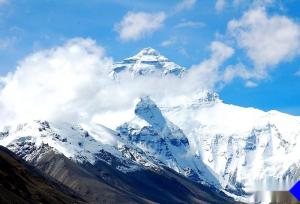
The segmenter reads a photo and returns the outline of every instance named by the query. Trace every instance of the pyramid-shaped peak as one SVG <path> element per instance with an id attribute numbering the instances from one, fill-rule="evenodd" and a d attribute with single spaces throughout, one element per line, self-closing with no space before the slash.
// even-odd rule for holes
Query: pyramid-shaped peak
<path id="1" fill-rule="evenodd" d="M 180 77 L 184 74 L 185 68 L 178 65 L 159 53 L 159 52 L 151 47 L 143 48 L 139 53 L 134 56 L 127 58 L 120 62 L 115 63 L 113 67 L 113 71 L 109 74 L 115 78 L 121 73 L 125 71 L 129 71 L 135 77 L 139 76 L 154 75 L 159 76 L 174 75 Z"/>

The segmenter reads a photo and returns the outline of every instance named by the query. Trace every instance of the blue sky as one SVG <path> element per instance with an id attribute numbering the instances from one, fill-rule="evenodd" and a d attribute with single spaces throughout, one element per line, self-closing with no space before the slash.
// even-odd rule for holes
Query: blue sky
<path id="1" fill-rule="evenodd" d="M 256 52 L 262 51 L 244 39 L 240 32 L 236 35 L 231 33 L 238 30 L 230 31 L 228 27 L 230 21 L 235 20 L 239 22 L 239 28 L 246 32 L 252 25 L 246 25 L 246 20 L 241 20 L 247 13 L 254 16 L 254 11 L 260 9 L 261 13 L 266 16 L 266 25 L 283 32 L 299 28 L 300 24 L 300 0 L 281 1 L 263 0 L 259 1 L 233 0 L 216 1 L 212 0 L 159 0 L 88 0 L 4 0 L 0 0 L 0 75 L 4 76 L 9 72 L 15 70 L 18 62 L 33 52 L 61 45 L 67 40 L 75 37 L 90 38 L 95 40 L 106 49 L 107 55 L 117 61 L 133 55 L 143 48 L 149 46 L 153 47 L 175 62 L 186 67 L 198 65 L 212 56 L 211 46 L 212 42 L 217 41 L 221 42 L 234 49 L 234 54 L 218 67 L 218 71 L 222 72 L 230 66 L 242 64 L 248 74 L 241 76 L 235 73 L 232 79 L 216 83 L 215 87 L 225 102 L 245 106 L 249 106 L 267 110 L 275 109 L 296 115 L 300 115 L 300 77 L 296 74 L 300 69 L 299 49 L 298 44 L 300 40 L 298 33 L 292 34 L 287 34 L 286 42 L 277 44 L 272 51 L 271 57 L 267 59 L 261 59 L 248 53 L 250 49 Z M 134 14 L 141 12 L 154 15 L 163 14 L 158 24 L 145 33 L 135 33 L 133 37 L 122 38 L 121 33 L 122 28 L 121 24 L 129 13 Z M 265 34 L 271 38 L 258 39 L 255 43 L 264 43 L 267 39 L 282 41 L 281 37 L 275 37 L 266 30 Z M 280 20 L 276 20 L 275 16 L 279 16 L 281 20 L 287 19 L 287 23 L 291 23 L 290 27 L 285 28 L 285 23 L 280 24 Z M 253 70 L 264 70 L 267 74 L 254 74 Z M 255 35 L 258 33 L 248 31 L 243 36 Z M 283 54 L 279 51 L 283 49 L 287 49 Z M 282 36 L 287 33 L 281 34 L 278 30 L 278 34 Z M 273 46 L 270 42 L 266 46 Z M 263 51 L 262 54 L 269 54 Z M 247 86 L 251 83 L 252 87 Z"/>

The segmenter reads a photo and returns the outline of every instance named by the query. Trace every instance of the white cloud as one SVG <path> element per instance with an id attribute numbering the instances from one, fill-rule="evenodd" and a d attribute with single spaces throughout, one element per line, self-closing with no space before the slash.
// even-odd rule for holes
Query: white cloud
<path id="1" fill-rule="evenodd" d="M 16 120 L 25 121 L 31 119 L 72 118 L 76 120 L 91 109 L 90 105 L 93 104 L 93 99 L 97 94 L 96 89 L 102 86 L 106 86 L 105 82 L 98 77 L 108 72 L 107 68 L 111 65 L 112 61 L 106 57 L 103 48 L 96 46 L 94 41 L 86 39 L 73 39 L 65 44 L 64 46 L 38 52 L 27 57 L 20 62 L 15 72 L 11 73 L 6 77 L 1 79 L 3 88 L 0 92 L 0 116 L 1 120 Z"/>
<path id="2" fill-rule="evenodd" d="M 185 20 L 181 22 L 176 25 L 175 28 L 196 28 L 203 27 L 206 25 L 202 22 L 196 21 L 187 21 Z"/>
<path id="3" fill-rule="evenodd" d="M 190 69 L 190 74 L 194 76 L 195 77 L 191 77 L 191 81 L 193 80 L 197 80 L 201 81 L 209 87 L 209 89 L 213 89 L 215 85 L 219 82 L 223 81 L 223 74 L 220 70 L 221 67 L 227 59 L 229 59 L 234 53 L 234 49 L 223 43 L 219 41 L 213 41 L 210 46 L 211 54 L 210 58 L 197 65 L 192 66 L 191 71 Z M 196 81 L 195 84 L 197 84 Z"/>
<path id="4" fill-rule="evenodd" d="M 216 64 L 220 65 L 234 54 L 234 49 L 229 46 L 223 43 L 224 42 L 217 41 L 213 41 L 210 47 L 210 48 L 212 52 L 212 56 L 211 58 Z"/>
<path id="5" fill-rule="evenodd" d="M 114 26 L 116 30 L 119 34 L 120 39 L 125 40 L 123 41 L 136 40 L 151 34 L 163 26 L 163 24 L 166 18 L 166 14 L 163 12 L 154 13 L 138 12 L 128 12 L 123 18 L 121 22 Z"/>
<path id="6" fill-rule="evenodd" d="M 215 9 L 219 12 L 220 12 L 225 8 L 226 2 L 225 0 L 216 0 L 215 7 Z"/>
<path id="7" fill-rule="evenodd" d="M 176 12 L 178 12 L 189 9 L 193 8 L 197 1 L 198 0 L 182 0 L 176 7 Z"/>
<path id="8" fill-rule="evenodd" d="M 226 84 L 227 83 L 231 82 L 234 78 L 238 77 L 243 79 L 246 80 L 247 80 L 253 77 L 253 74 L 247 69 L 246 68 L 244 64 L 239 64 L 235 65 L 231 65 L 226 68 L 223 74 L 223 80 Z"/>
<path id="9" fill-rule="evenodd" d="M 233 49 L 219 42 L 212 43 L 211 48 L 212 54 L 211 58 L 202 63 L 198 66 L 191 68 L 187 75 L 181 78 L 169 76 L 163 77 L 153 76 L 137 78 L 132 80 L 131 75 L 125 74 L 121 75 L 118 82 L 112 80 L 109 74 L 111 70 L 112 62 L 111 58 L 106 56 L 104 49 L 92 40 L 79 38 L 70 40 L 61 46 L 45 50 L 39 51 L 28 56 L 19 63 L 15 71 L 0 79 L 0 122 L 1 126 L 14 122 L 26 122 L 32 120 L 43 120 L 77 122 L 87 123 L 103 116 L 118 112 L 123 112 L 131 108 L 136 99 L 143 95 L 149 95 L 158 102 L 165 101 L 175 103 L 181 98 L 192 96 L 200 90 L 210 88 L 211 84 L 207 84 L 210 74 L 215 70 L 229 57 L 233 54 Z"/>
<path id="10" fill-rule="evenodd" d="M 266 12 L 263 8 L 255 8 L 245 13 L 241 19 L 230 21 L 228 25 L 228 32 L 236 41 L 239 47 L 245 49 L 247 56 L 252 60 L 254 65 L 253 76 L 260 78 L 267 77 L 269 68 L 273 68 L 280 63 L 291 59 L 300 53 L 300 29 L 299 25 L 289 18 L 285 16 L 273 15 L 275 16 L 268 16 Z"/>

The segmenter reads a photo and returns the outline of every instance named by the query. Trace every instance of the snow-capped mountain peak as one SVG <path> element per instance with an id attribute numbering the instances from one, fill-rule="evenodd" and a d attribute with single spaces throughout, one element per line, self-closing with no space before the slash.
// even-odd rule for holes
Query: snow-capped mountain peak
<path id="1" fill-rule="evenodd" d="M 224 103 L 215 92 L 208 90 L 203 90 L 198 92 L 183 94 L 163 100 L 153 96 L 154 101 L 148 96 L 141 97 L 135 105 L 127 110 L 119 112 L 110 112 L 108 118 L 105 114 L 95 121 L 97 125 L 90 124 L 74 126 L 66 123 L 59 124 L 37 121 L 21 125 L 15 125 L 0 132 L 0 144 L 7 147 L 28 161 L 37 156 L 45 145 L 75 161 L 93 163 L 99 160 L 107 161 L 111 164 L 118 160 L 117 168 L 127 172 L 142 167 L 158 168 L 163 165 L 168 167 L 189 178 L 193 181 L 207 183 L 228 193 L 232 193 L 240 199 L 256 190 L 286 190 L 299 179 L 300 165 L 299 153 L 300 145 L 300 117 L 292 116 L 275 111 L 266 112 L 253 108 L 245 108 Z M 115 64 L 111 73 L 115 80 L 119 75 L 126 72 L 132 75 L 134 80 L 138 77 L 163 77 L 167 75 L 181 77 L 187 70 L 171 61 L 152 48 L 145 48 L 136 55 Z"/>
<path id="2" fill-rule="evenodd" d="M 147 96 L 140 98 L 140 100 L 137 104 L 135 110 L 135 114 L 146 121 L 151 125 L 156 128 L 162 129 L 165 126 L 166 122 L 160 110 L 154 102 Z"/>
<path id="3" fill-rule="evenodd" d="M 150 75 L 162 76 L 171 75 L 177 76 L 179 77 L 183 75 L 186 69 L 182 67 L 171 61 L 167 58 L 154 49 L 150 47 L 143 49 L 135 55 L 131 57 L 127 58 L 120 62 L 115 63 L 110 74 L 112 77 L 116 78 L 120 73 L 127 72 L 131 73 L 133 77 L 143 76 Z"/>
<path id="4" fill-rule="evenodd" d="M 219 187 L 219 183 L 212 171 L 203 164 L 199 156 L 190 154 L 190 145 L 188 140 L 182 130 L 166 118 L 160 109 L 150 97 L 146 96 L 147 97 L 142 97 L 136 105 L 135 110 L 136 117 L 129 122 L 124 123 L 116 129 L 120 133 L 120 137 L 128 141 L 150 155 L 152 155 L 164 165 L 190 178 L 195 181 L 212 184 L 216 187 Z"/>

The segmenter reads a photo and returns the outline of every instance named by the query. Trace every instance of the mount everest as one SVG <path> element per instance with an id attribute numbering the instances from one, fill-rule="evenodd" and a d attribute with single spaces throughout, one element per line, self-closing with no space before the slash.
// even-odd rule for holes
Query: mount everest
<path id="1" fill-rule="evenodd" d="M 92 123 L 73 124 L 68 121 L 61 122 L 36 120 L 21 124 L 13 124 L 3 127 L 0 133 L 0 145 L 6 147 L 20 157 L 34 166 L 38 167 L 50 151 L 58 155 L 62 155 L 73 162 L 83 165 L 87 163 L 95 166 L 100 162 L 123 174 L 128 175 L 147 170 L 154 172 L 164 171 L 168 167 L 188 180 L 209 188 L 214 193 L 227 194 L 219 198 L 233 203 L 227 196 L 233 197 L 237 200 L 253 202 L 252 193 L 261 190 L 288 190 L 299 178 L 300 159 L 298 159 L 300 143 L 300 117 L 293 116 L 275 111 L 266 112 L 252 108 L 245 108 L 233 105 L 227 104 L 220 99 L 217 93 L 209 90 L 204 90 L 187 96 L 180 96 L 169 103 L 157 100 L 151 96 L 140 96 L 132 107 L 127 110 L 112 113 L 111 120 L 103 119 L 100 114 Z M 109 74 L 112 80 L 117 83 L 122 74 L 129 74 L 133 80 L 150 76 L 167 77 L 183 77 L 190 71 L 174 63 L 152 48 L 145 48 L 136 55 L 114 64 Z"/>

